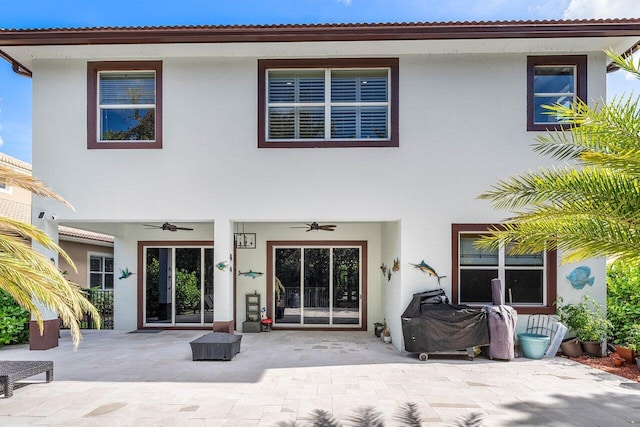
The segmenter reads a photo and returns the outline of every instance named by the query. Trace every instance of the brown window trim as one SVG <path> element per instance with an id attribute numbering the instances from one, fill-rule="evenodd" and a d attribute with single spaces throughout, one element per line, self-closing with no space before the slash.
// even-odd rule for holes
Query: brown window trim
<path id="1" fill-rule="evenodd" d="M 554 303 L 557 297 L 557 251 L 550 250 L 546 252 L 546 258 L 545 275 L 547 279 L 546 287 L 547 293 L 547 298 L 546 305 L 542 306 L 514 306 L 520 314 L 556 314 L 556 308 Z M 451 243 L 452 259 L 452 304 L 458 304 L 459 276 L 458 266 L 459 254 L 459 234 L 462 232 L 476 232 L 481 233 L 489 230 L 493 227 L 500 227 L 500 224 L 452 224 L 452 239 Z"/>
<path id="2" fill-rule="evenodd" d="M 565 65 L 576 66 L 576 93 L 578 98 L 586 103 L 587 99 L 587 55 L 552 55 L 548 56 L 527 56 L 527 131 L 537 131 L 558 130 L 562 129 L 563 124 L 555 124 L 551 123 L 539 124 L 534 123 L 534 67 L 545 65 Z M 564 127 L 568 126 L 564 123 Z"/>
<path id="3" fill-rule="evenodd" d="M 368 275 L 368 241 L 322 240 L 295 240 L 291 241 L 267 241 L 267 265 L 266 272 L 267 276 L 266 281 L 266 302 L 267 300 L 266 311 L 267 317 L 274 319 L 273 306 L 273 279 L 274 271 L 273 267 L 274 259 L 274 246 L 290 246 L 294 247 L 303 246 L 328 246 L 332 247 L 351 246 L 357 246 L 361 248 L 362 260 L 361 264 L 362 284 L 362 322 L 361 327 L 357 328 L 335 327 L 330 328 L 326 327 L 303 328 L 297 327 L 293 328 L 281 327 L 274 325 L 274 329 L 287 330 L 320 330 L 343 331 L 367 331 L 367 301 L 368 289 L 367 285 Z"/>
<path id="4" fill-rule="evenodd" d="M 258 60 L 258 148 L 318 148 L 341 147 L 399 147 L 399 116 L 398 112 L 399 98 L 399 58 L 328 58 L 326 59 L 266 59 Z M 383 68 L 390 68 L 390 106 L 391 110 L 389 118 L 390 124 L 390 139 L 370 141 L 364 140 L 346 140 L 312 141 L 307 142 L 298 140 L 287 142 L 280 141 L 276 142 L 267 142 L 266 131 L 266 73 L 267 69 L 291 68 Z"/>
<path id="5" fill-rule="evenodd" d="M 87 149 L 162 149 L 162 61 L 106 61 L 102 62 L 87 62 Z M 156 78 L 155 82 L 156 88 L 155 131 L 155 141 L 151 142 L 99 142 L 97 139 L 97 86 L 98 82 L 97 77 L 99 71 L 118 71 L 121 70 L 129 70 L 133 71 L 146 70 L 153 70 L 156 74 Z"/>

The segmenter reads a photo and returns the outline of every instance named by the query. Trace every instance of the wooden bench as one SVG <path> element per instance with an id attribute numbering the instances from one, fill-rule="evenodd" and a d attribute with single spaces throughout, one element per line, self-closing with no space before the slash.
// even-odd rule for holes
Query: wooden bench
<path id="1" fill-rule="evenodd" d="M 23 379 L 45 372 L 46 372 L 46 381 L 49 382 L 53 380 L 53 361 L 0 361 L 0 382 L 3 382 L 4 397 L 9 399 L 13 394 L 13 390 L 16 382 Z"/>

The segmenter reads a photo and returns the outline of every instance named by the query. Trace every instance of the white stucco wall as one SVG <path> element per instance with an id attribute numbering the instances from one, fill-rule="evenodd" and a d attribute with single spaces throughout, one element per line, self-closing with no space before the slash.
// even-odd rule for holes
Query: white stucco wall
<path id="1" fill-rule="evenodd" d="M 588 54 L 588 87 L 590 103 L 605 96 L 605 56 L 587 40 L 573 40 L 563 49 L 562 41 L 505 41 L 392 43 L 248 44 L 232 49 L 225 45 L 212 46 L 208 58 L 205 46 L 155 46 L 41 48 L 34 49 L 33 70 L 34 175 L 43 179 L 75 205 L 75 213 L 51 204 L 61 222 L 126 223 L 170 220 L 179 222 L 228 224 L 214 234 L 212 229 L 196 230 L 189 239 L 224 239 L 224 249 L 216 253 L 229 254 L 233 221 L 256 223 L 258 241 L 282 239 L 288 234 L 268 222 L 330 221 L 351 224 L 330 237 L 367 236 L 370 245 L 369 323 L 387 318 L 394 336 L 400 336 L 399 316 L 414 292 L 437 286 L 437 281 L 408 266 L 424 259 L 443 276 L 442 287 L 451 295 L 451 223 L 497 223 L 508 215 L 475 198 L 499 179 L 550 162 L 534 154 L 529 146 L 539 133 L 526 131 L 526 54 Z M 257 149 L 257 58 L 276 58 L 380 56 L 399 56 L 399 119 L 400 148 Z M 130 60 L 134 59 L 163 59 L 163 148 L 159 150 L 86 150 L 86 60 Z M 136 226 L 116 227 L 115 268 L 136 265 L 137 240 L 150 240 L 148 231 Z M 116 283 L 117 328 L 133 328 L 136 314 L 130 311 L 136 296 L 128 280 Z M 248 291 L 264 290 L 264 279 L 238 281 L 237 321 L 244 320 L 242 296 Z M 401 272 L 388 283 L 380 283 L 379 262 L 388 263 L 397 256 L 402 260 Z M 266 251 L 243 251 L 240 268 L 265 269 Z M 604 300 L 604 262 L 596 262 L 592 269 L 597 281 L 592 290 L 600 302 Z M 558 269 L 558 290 L 567 294 L 567 302 L 577 295 L 564 278 L 571 266 Z M 227 302 L 219 311 L 231 316 L 230 278 L 216 275 L 216 286 L 225 286 Z M 158 232 L 157 239 L 185 237 Z M 377 294 L 382 301 L 371 300 Z"/>

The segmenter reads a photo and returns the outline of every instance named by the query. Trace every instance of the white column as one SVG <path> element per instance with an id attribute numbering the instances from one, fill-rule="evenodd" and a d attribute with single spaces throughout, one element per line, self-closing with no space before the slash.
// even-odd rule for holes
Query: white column
<path id="1" fill-rule="evenodd" d="M 214 322 L 220 322 L 229 321 L 233 320 L 233 274 L 230 267 L 224 271 L 214 268 Z M 229 256 L 233 253 L 233 232 L 230 220 L 226 219 L 221 220 L 219 219 L 214 222 L 214 264 L 227 260 L 230 266 L 233 264 Z"/>
<path id="2" fill-rule="evenodd" d="M 43 304 L 34 299 L 34 302 L 38 308 L 43 318 L 43 324 L 44 328 L 42 334 L 33 314 L 31 316 L 31 320 L 29 324 L 29 337 L 30 350 L 46 350 L 58 346 L 59 328 L 58 313 L 45 308 Z M 52 239 L 58 243 L 58 224 L 52 216 L 44 212 L 42 218 L 38 218 L 39 210 L 33 209 L 34 217 L 32 223 L 42 230 Z M 32 247 L 47 258 L 50 259 L 53 264 L 58 265 L 58 253 L 32 241 Z"/>
<path id="3" fill-rule="evenodd" d="M 39 219 L 38 218 L 34 219 L 34 225 L 36 226 L 46 233 L 54 242 L 58 243 L 58 222 L 47 215 L 45 218 Z M 35 242 L 32 242 L 32 247 L 41 254 L 51 261 L 53 265 L 58 265 L 58 253 Z M 37 299 L 35 302 L 43 316 L 44 320 L 58 319 L 58 315 L 57 312 L 49 310 L 42 305 Z M 31 320 L 35 320 L 35 318 L 32 314 Z"/>

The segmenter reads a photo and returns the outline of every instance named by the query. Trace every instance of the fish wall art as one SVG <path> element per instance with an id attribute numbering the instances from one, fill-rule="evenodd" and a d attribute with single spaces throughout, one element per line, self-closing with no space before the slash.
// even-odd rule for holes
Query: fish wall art
<path id="1" fill-rule="evenodd" d="M 238 274 L 239 275 L 249 277 L 253 279 L 254 279 L 263 275 L 265 273 L 259 272 L 254 272 L 251 270 L 247 271 L 249 272 L 243 272 L 239 271 Z"/>
<path id="2" fill-rule="evenodd" d="M 438 282 L 438 286 L 440 286 L 440 281 L 443 277 L 444 278 L 448 276 L 442 276 L 438 275 L 434 269 L 422 260 L 420 264 L 414 264 L 410 263 L 410 265 L 412 265 L 418 269 L 422 272 L 428 274 L 437 278 Z"/>
<path id="3" fill-rule="evenodd" d="M 230 266 L 229 261 L 225 261 L 227 260 L 219 262 L 216 264 L 216 268 L 221 271 L 226 271 Z"/>
<path id="4" fill-rule="evenodd" d="M 570 273 L 566 277 L 569 281 L 574 289 L 583 289 L 586 285 L 593 286 L 595 278 L 590 276 L 591 272 L 590 268 L 587 266 L 578 266 Z"/>

